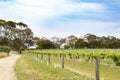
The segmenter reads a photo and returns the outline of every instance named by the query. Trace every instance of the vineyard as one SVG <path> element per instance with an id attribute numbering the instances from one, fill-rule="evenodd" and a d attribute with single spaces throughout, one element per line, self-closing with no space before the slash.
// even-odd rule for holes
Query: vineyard
<path id="1" fill-rule="evenodd" d="M 115 64 L 116 66 L 120 66 L 120 50 L 118 49 L 112 49 L 106 50 L 108 49 L 103 50 L 99 49 L 98 50 L 94 49 L 90 50 L 92 49 L 88 49 L 74 50 L 63 50 L 57 49 L 59 50 L 50 49 L 52 50 L 32 50 L 32 52 L 40 54 L 48 55 L 47 54 L 56 56 L 60 55 L 61 56 L 64 52 L 65 57 L 71 59 L 79 59 L 77 60 L 81 59 L 87 61 L 93 62 L 95 57 L 98 56 L 104 64 Z M 30 50 L 29 52 L 31 52 Z"/>
<path id="2" fill-rule="evenodd" d="M 35 58 L 37 61 L 41 61 L 41 63 L 43 63 L 47 65 L 51 64 L 52 65 L 54 66 L 52 67 L 61 67 L 72 71 L 86 76 L 90 78 L 95 78 L 95 58 L 98 57 L 100 61 L 100 77 L 101 79 L 99 80 L 118 80 L 120 79 L 119 75 L 120 69 L 120 50 L 116 49 L 112 50 L 114 49 L 108 49 L 110 50 L 106 49 L 88 49 L 72 50 L 62 50 L 58 49 L 58 50 L 51 49 L 49 50 L 28 50 L 24 52 L 29 53 L 28 55 L 35 57 Z M 64 53 L 64 57 L 63 59 L 63 55 Z M 63 61 L 64 62 L 64 66 L 63 63 Z M 64 58 L 64 61 L 63 60 Z"/>

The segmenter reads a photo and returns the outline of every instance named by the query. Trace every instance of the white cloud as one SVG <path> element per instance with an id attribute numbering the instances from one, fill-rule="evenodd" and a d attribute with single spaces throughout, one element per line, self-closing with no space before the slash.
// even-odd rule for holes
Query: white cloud
<path id="1" fill-rule="evenodd" d="M 98 33 L 103 30 L 106 26 L 114 25 L 114 23 L 108 23 L 100 22 L 92 21 L 94 22 L 88 21 L 77 21 L 67 22 L 56 25 L 57 27 L 53 29 L 52 29 L 48 26 L 43 25 L 43 23 L 46 19 L 58 17 L 65 15 L 69 15 L 74 13 L 85 14 L 89 14 L 89 12 L 91 12 L 97 15 L 98 13 L 100 14 L 104 14 L 102 13 L 106 12 L 107 8 L 104 4 L 95 3 L 79 2 L 80 3 L 75 2 L 71 2 L 67 0 L 10 0 L 12 1 L 4 2 L 0 2 L 0 17 L 4 19 L 7 19 L 17 21 L 22 21 L 28 24 L 37 36 L 45 36 L 49 37 L 56 36 L 66 36 L 71 34 L 80 35 L 78 34 L 94 33 Z"/>
<path id="2" fill-rule="evenodd" d="M 5 8 L 13 10 L 11 12 L 14 10 L 15 10 L 17 14 L 21 13 L 32 14 L 38 16 L 43 19 L 51 17 L 64 15 L 66 14 L 70 14 L 75 12 L 82 13 L 89 11 L 94 12 L 101 12 L 105 10 L 103 9 L 106 9 L 104 5 L 103 4 L 95 3 L 87 3 L 83 2 L 79 3 L 75 2 L 77 3 L 74 2 L 74 3 L 67 0 L 14 0 L 10 2 L 5 3 L 7 4 L 2 6 L 8 6 Z M 2 3 L 3 5 L 3 2 Z"/>
<path id="3" fill-rule="evenodd" d="M 65 22 L 58 24 L 57 24 L 52 27 L 56 26 L 57 26 L 57 27 L 49 29 L 43 29 L 42 34 L 39 35 L 41 36 L 45 36 L 49 37 L 49 38 L 53 36 L 64 37 L 71 35 L 76 35 L 78 37 L 82 36 L 88 33 L 92 33 L 97 35 L 100 36 L 107 36 L 109 35 L 119 37 L 120 27 L 119 29 L 120 23 L 118 22 L 110 22 L 94 21 L 84 21 L 86 20 L 82 21 L 79 20 L 75 21 Z"/>

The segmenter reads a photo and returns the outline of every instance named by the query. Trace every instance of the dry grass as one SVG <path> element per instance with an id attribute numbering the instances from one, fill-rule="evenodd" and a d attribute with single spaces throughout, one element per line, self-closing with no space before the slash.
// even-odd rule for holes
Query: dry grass
<path id="1" fill-rule="evenodd" d="M 43 61 L 42 63 L 38 61 L 34 58 L 30 56 L 22 54 L 20 60 L 19 58 L 16 64 L 15 69 L 15 70 L 17 78 L 17 80 L 92 80 L 94 79 L 90 79 L 85 76 L 82 76 L 76 73 L 69 71 L 68 70 L 57 67 L 58 68 L 54 68 L 52 64 L 51 64 L 47 66 L 46 64 L 47 63 Z"/>
<path id="2" fill-rule="evenodd" d="M 1 52 L 0 53 L 0 58 L 3 58 L 8 56 L 7 53 Z"/>

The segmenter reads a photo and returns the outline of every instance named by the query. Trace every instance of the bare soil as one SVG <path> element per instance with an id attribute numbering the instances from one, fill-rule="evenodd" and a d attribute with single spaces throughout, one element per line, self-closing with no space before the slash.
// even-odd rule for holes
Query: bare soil
<path id="1" fill-rule="evenodd" d="M 16 76 L 15 75 L 14 68 L 16 61 L 20 56 L 21 55 L 18 55 L 10 54 L 10 56 L 5 58 L 1 58 L 0 61 L 0 80 L 17 80 Z"/>

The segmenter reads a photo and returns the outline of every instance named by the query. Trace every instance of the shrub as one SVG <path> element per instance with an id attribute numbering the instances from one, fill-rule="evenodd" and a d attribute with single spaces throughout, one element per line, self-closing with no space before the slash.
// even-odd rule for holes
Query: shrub
<path id="1" fill-rule="evenodd" d="M 114 62 L 117 62 L 118 60 L 117 56 L 114 54 L 113 54 L 112 58 Z"/>
<path id="2" fill-rule="evenodd" d="M 120 56 L 114 54 L 112 58 L 116 65 L 116 66 L 120 66 L 120 59 L 119 61 L 120 57 Z"/>
<path id="3" fill-rule="evenodd" d="M 0 52 L 4 52 L 9 53 L 10 51 L 10 47 L 6 46 L 0 46 Z"/>
<path id="4" fill-rule="evenodd" d="M 119 66 L 120 66 L 120 61 L 116 62 L 116 65 Z"/>
<path id="5" fill-rule="evenodd" d="M 71 47 L 67 45 L 66 46 L 65 44 L 64 49 L 69 49 Z"/>

